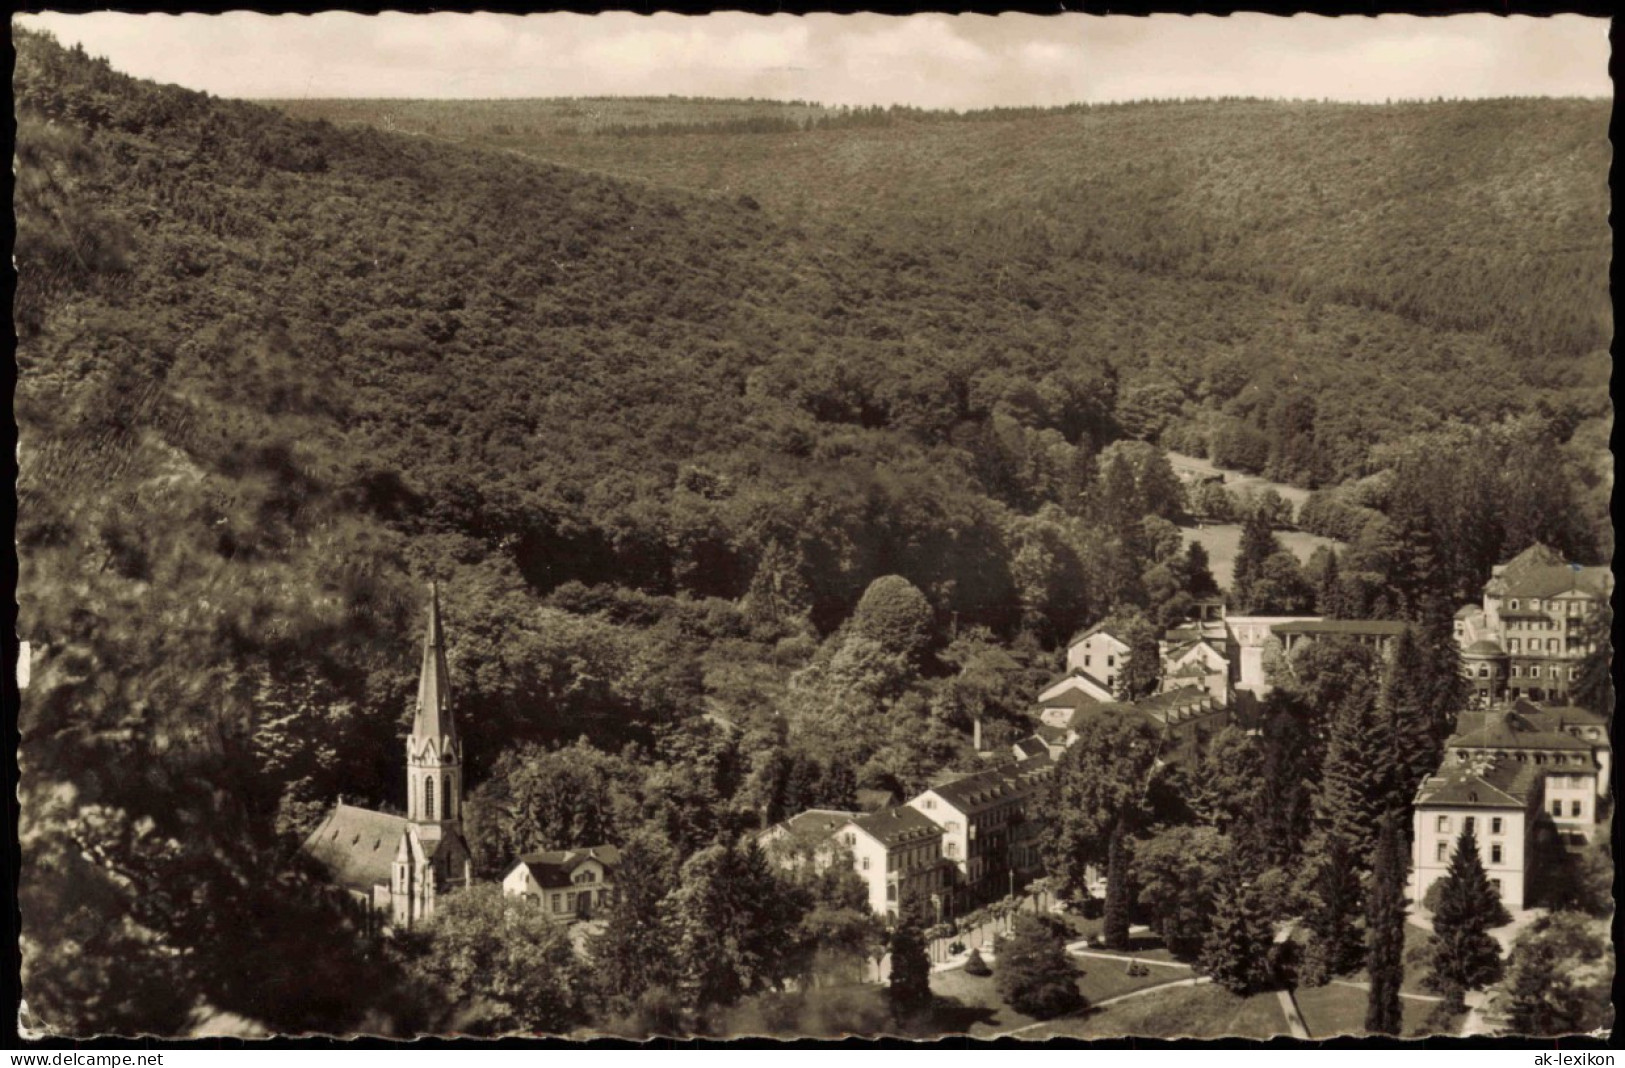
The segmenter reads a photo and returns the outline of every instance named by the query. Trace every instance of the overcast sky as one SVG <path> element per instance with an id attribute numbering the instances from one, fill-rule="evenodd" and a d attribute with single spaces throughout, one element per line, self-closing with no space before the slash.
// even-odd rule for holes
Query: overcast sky
<path id="1" fill-rule="evenodd" d="M 117 70 L 232 97 L 518 97 L 640 94 L 801 99 L 836 104 L 904 104 L 957 108 L 1169 97 L 1248 96 L 1351 100 L 1518 95 L 1608 96 L 1608 26 L 1604 19 L 1455 16 L 1446 18 L 1196 17 L 881 16 L 496 15 L 490 14 L 268 16 L 240 11 L 221 16 L 104 14 L 23 16 L 19 21 L 109 58 Z"/>

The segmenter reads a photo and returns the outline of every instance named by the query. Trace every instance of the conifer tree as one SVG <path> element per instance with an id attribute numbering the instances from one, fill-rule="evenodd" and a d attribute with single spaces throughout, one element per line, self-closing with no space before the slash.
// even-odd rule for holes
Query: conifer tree
<path id="1" fill-rule="evenodd" d="M 1242 844 L 1243 853 L 1256 857 L 1263 866 L 1283 866 L 1293 861 L 1312 829 L 1315 803 L 1311 782 L 1318 776 L 1317 744 L 1308 721 L 1284 691 L 1274 691 L 1265 699 L 1263 726 L 1260 741 L 1261 754 L 1260 787 L 1253 799 L 1253 819 L 1236 830 L 1237 839 L 1251 839 Z"/>
<path id="2" fill-rule="evenodd" d="M 1397 639 L 1387 670 L 1382 697 L 1382 710 L 1392 750 L 1390 793 L 1386 807 L 1400 808 L 1409 807 L 1418 787 L 1438 769 L 1446 739 L 1440 735 L 1431 702 L 1430 669 L 1414 628 L 1408 626 Z"/>
<path id="3" fill-rule="evenodd" d="M 1369 981 L 1368 1003 L 1365 1027 L 1367 1031 L 1376 1034 L 1398 1035 L 1402 1028 L 1400 989 L 1403 978 L 1404 931 L 1406 904 L 1404 893 L 1407 869 L 1406 851 L 1398 813 L 1388 813 L 1381 821 L 1367 898 L 1366 921 L 1366 956 Z"/>
<path id="4" fill-rule="evenodd" d="M 1417 628 L 1417 639 L 1424 668 L 1422 675 L 1428 721 L 1441 749 L 1455 728 L 1457 715 L 1467 704 L 1471 691 L 1464 669 L 1460 647 L 1454 637 L 1452 610 L 1448 601 L 1436 598 L 1429 601 L 1422 614 L 1422 619 Z"/>
<path id="5" fill-rule="evenodd" d="M 1362 909 L 1361 887 L 1357 870 L 1351 862 L 1349 845 L 1335 833 L 1326 837 L 1318 851 L 1310 887 L 1312 903 L 1304 919 L 1311 935 L 1300 975 L 1305 986 L 1318 986 L 1337 976 L 1356 970 L 1364 961 L 1364 943 L 1359 923 Z"/>
<path id="6" fill-rule="evenodd" d="M 897 1019 L 906 1019 L 930 1007 L 932 995 L 929 984 L 931 968 L 922 921 L 915 902 L 910 901 L 903 911 L 889 941 L 891 964 L 887 995 Z"/>
<path id="7" fill-rule="evenodd" d="M 1324 567 L 1318 578 L 1316 594 L 1316 611 L 1330 618 L 1338 618 L 1341 614 L 1341 589 L 1337 555 L 1335 550 L 1328 550 Z"/>
<path id="8" fill-rule="evenodd" d="M 1270 981 L 1270 950 L 1273 944 L 1273 929 L 1257 891 L 1240 865 L 1229 864 L 1217 890 L 1214 912 L 1200 958 L 1201 970 L 1230 992 L 1244 996 L 1266 988 Z"/>
<path id="9" fill-rule="evenodd" d="M 1243 611 L 1250 610 L 1254 594 L 1253 588 L 1263 573 L 1265 563 L 1283 548 L 1273 532 L 1267 509 L 1255 506 L 1249 513 L 1244 522 L 1237 556 L 1233 565 L 1232 600 Z"/>
<path id="10" fill-rule="evenodd" d="M 1349 694 L 1350 699 L 1341 703 L 1333 723 L 1316 806 L 1317 822 L 1348 844 L 1350 862 L 1357 871 L 1370 871 L 1378 824 L 1392 793 L 1389 770 L 1392 750 L 1387 733 L 1378 721 L 1370 699 Z"/>
<path id="11" fill-rule="evenodd" d="M 1102 925 L 1102 937 L 1107 946 L 1116 949 L 1126 949 L 1129 945 L 1130 914 L 1129 910 L 1131 895 L 1129 868 L 1128 834 L 1126 821 L 1119 821 L 1111 834 L 1107 854 L 1107 882 Z"/>
<path id="12" fill-rule="evenodd" d="M 1433 933 L 1428 942 L 1430 969 L 1427 986 L 1457 1001 L 1466 990 L 1482 988 L 1500 979 L 1504 968 L 1499 945 L 1489 931 L 1510 921 L 1510 917 L 1484 870 L 1474 829 L 1469 823 L 1457 840 L 1446 876 L 1442 882 L 1433 919 Z"/>

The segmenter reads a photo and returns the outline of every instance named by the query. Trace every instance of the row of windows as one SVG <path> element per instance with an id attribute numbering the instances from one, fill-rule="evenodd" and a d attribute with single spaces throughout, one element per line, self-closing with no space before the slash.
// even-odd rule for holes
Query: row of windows
<path id="1" fill-rule="evenodd" d="M 1527 677 L 1533 679 L 1548 677 L 1554 680 L 1562 680 L 1566 669 L 1568 680 L 1573 681 L 1578 678 L 1578 669 L 1574 667 L 1565 668 L 1555 665 L 1547 667 L 1543 677 L 1541 665 L 1532 665 L 1525 668 L 1519 665 L 1513 665 L 1511 669 L 1511 676 L 1515 678 Z M 1486 677 L 1485 671 L 1481 668 L 1479 677 Z"/>
<path id="2" fill-rule="evenodd" d="M 1577 617 L 1581 615 L 1590 613 L 1590 602 L 1582 600 L 1569 600 L 1547 599 L 1545 603 L 1545 610 L 1566 614 L 1571 617 Z M 1543 603 L 1541 598 L 1534 598 L 1528 600 L 1528 608 L 1533 611 L 1543 611 Z M 1515 598 L 1508 601 L 1508 608 L 1513 611 L 1520 610 L 1520 600 Z"/>
<path id="3" fill-rule="evenodd" d="M 1436 821 L 1436 832 L 1442 834 L 1450 834 L 1452 829 L 1452 818 L 1447 815 L 1438 815 Z M 1492 817 L 1490 821 L 1490 834 L 1495 835 L 1500 835 L 1504 833 L 1504 822 L 1502 817 Z M 1468 815 L 1464 820 L 1464 831 L 1476 831 L 1476 818 Z"/>
<path id="4" fill-rule="evenodd" d="M 1543 651 L 1553 653 L 1560 652 L 1562 644 L 1560 639 L 1554 638 L 1545 639 L 1545 647 Z M 1542 653 L 1541 639 L 1532 638 L 1527 640 L 1526 651 L 1531 654 Z M 1520 638 L 1509 638 L 1507 644 L 1509 654 L 1520 654 Z"/>
<path id="5" fill-rule="evenodd" d="M 1441 862 L 1448 861 L 1452 844 L 1448 839 L 1441 839 L 1436 844 L 1436 860 Z M 1492 843 L 1490 849 L 1490 864 L 1503 864 L 1503 846 L 1499 843 Z"/>
<path id="6" fill-rule="evenodd" d="M 1570 818 L 1580 818 L 1583 813 L 1583 802 L 1575 798 L 1570 804 Z M 1554 799 L 1551 803 L 1552 816 L 1560 818 L 1563 816 L 1563 799 Z"/>
<path id="7" fill-rule="evenodd" d="M 1536 765 L 1543 766 L 1550 762 L 1556 765 L 1567 765 L 1570 759 L 1568 755 L 1560 753 L 1550 755 L 1538 752 L 1533 754 L 1533 760 Z M 1511 754 L 1519 763 L 1528 763 L 1530 755 L 1527 751 L 1518 751 Z M 1465 763 L 1469 758 L 1469 753 L 1465 750 L 1456 750 L 1456 756 L 1458 763 Z M 1574 759 L 1576 763 L 1583 764 L 1587 763 L 1587 758 L 1576 755 Z M 1502 757 L 1509 755 L 1505 750 L 1498 750 L 1495 755 Z"/>
<path id="8" fill-rule="evenodd" d="M 550 898 L 550 911 L 555 914 L 575 913 L 579 907 L 586 907 L 594 904 L 602 906 L 608 903 L 611 890 L 604 888 L 596 891 L 596 902 L 593 897 L 594 891 L 551 893 Z"/>

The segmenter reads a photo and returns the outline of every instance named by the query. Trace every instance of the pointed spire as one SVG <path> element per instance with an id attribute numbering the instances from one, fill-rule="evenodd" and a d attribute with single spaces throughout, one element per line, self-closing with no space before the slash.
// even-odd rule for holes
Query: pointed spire
<path id="1" fill-rule="evenodd" d="M 451 712 L 451 695 L 440 613 L 437 583 L 431 583 L 431 603 L 420 680 L 420 685 L 412 733 L 415 738 L 432 738 L 454 741 L 456 734 Z"/>

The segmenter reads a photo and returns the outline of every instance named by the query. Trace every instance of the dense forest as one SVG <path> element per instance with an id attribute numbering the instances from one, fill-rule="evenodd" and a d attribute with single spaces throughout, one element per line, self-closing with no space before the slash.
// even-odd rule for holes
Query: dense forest
<path id="1" fill-rule="evenodd" d="M 335 796 L 395 804 L 426 582 L 440 579 L 466 752 L 469 832 L 484 875 L 521 850 L 656 839 L 695 881 L 769 877 L 733 851 L 730 836 L 810 805 L 851 806 L 859 789 L 909 795 L 943 769 L 976 767 L 970 723 L 1006 743 L 1071 633 L 1108 616 L 1145 637 L 1215 590 L 1203 554 L 1179 539 L 1188 504 L 1158 444 L 1324 487 L 1318 522 L 1351 544 L 1341 568 L 1323 556 L 1304 569 L 1255 516 L 1234 595 L 1257 609 L 1307 608 L 1426 617 L 1481 584 L 1491 564 L 1539 537 L 1585 557 L 1610 549 L 1605 478 L 1587 431 L 1607 410 L 1595 378 L 1588 260 L 1566 301 L 1507 300 L 1481 319 L 1241 269 L 1247 256 L 1298 254 L 1264 240 L 1209 266 L 1086 245 L 1141 224 L 1103 213 L 1081 246 L 1038 236 L 1073 223 L 963 193 L 1008 226 L 977 232 L 923 226 L 877 190 L 849 184 L 847 219 L 781 203 L 773 189 L 611 176 L 605 159 L 550 163 L 505 150 L 316 119 L 135 80 L 47 36 L 16 31 L 20 634 L 37 652 L 21 718 L 24 965 L 31 1020 L 68 1031 L 182 1031 L 221 1011 L 291 1029 L 431 1027 L 437 974 L 401 974 L 337 944 L 291 849 Z M 1481 235 L 1514 260 L 1557 231 L 1517 210 Z M 916 116 L 833 115 L 818 135 L 935 128 Z M 1567 205 L 1588 174 L 1588 141 L 1549 176 Z M 1098 118 L 1087 111 L 949 124 L 976 130 Z M 612 154 L 639 139 L 612 125 L 573 140 Z M 1405 233 L 1435 233 L 1417 220 L 1451 214 L 1413 200 Z M 1258 187 L 1240 198 L 1275 219 L 1274 190 Z M 1474 551 L 1442 569 L 1429 563 L 1465 536 Z M 1566 337 L 1538 361 L 1519 337 Z M 1590 105 L 1508 103 L 1582 118 Z M 1442 465 L 1459 476 L 1448 493 L 1429 493 Z M 665 137 L 674 160 L 689 152 L 687 132 Z M 845 889 L 808 887 L 808 900 L 839 901 Z M 1352 258 L 1343 277 L 1386 276 Z M 824 944 L 804 928 L 782 945 Z"/>
<path id="2" fill-rule="evenodd" d="M 278 105 L 296 115 L 375 123 L 386 113 L 393 127 L 674 187 L 752 198 L 792 220 L 822 220 L 908 248 L 948 248 L 981 264 L 984 275 L 1050 304 L 1045 282 L 1077 258 L 1131 270 L 1134 275 L 1232 281 L 1295 298 L 1313 309 L 1308 337 L 1228 339 L 1245 372 L 1150 339 L 1124 335 L 1125 384 L 1165 388 L 1153 435 L 1172 427 L 1187 452 L 1220 451 L 1235 466 L 1255 465 L 1251 450 L 1214 439 L 1259 427 L 1292 382 L 1313 396 L 1342 393 L 1337 409 L 1315 412 L 1309 424 L 1325 456 L 1290 464 L 1266 455 L 1272 476 L 1306 485 L 1362 474 L 1366 444 L 1442 414 L 1473 417 L 1452 394 L 1473 392 L 1460 376 L 1467 366 L 1484 367 L 1486 353 L 1450 337 L 1368 339 L 1369 320 L 1322 320 L 1332 305 L 1384 310 L 1436 329 L 1490 337 L 1510 354 L 1509 374 L 1526 403 L 1540 398 L 1589 420 L 1602 417 L 1612 325 L 1607 288 L 1607 104 L 1599 101 L 1506 99 L 1375 106 L 1241 100 L 1005 109 L 957 114 L 903 108 L 831 110 L 817 117 L 791 105 L 737 102 L 728 110 L 599 100 L 446 102 L 288 101 Z M 1403 402 L 1387 387 L 1346 363 L 1384 370 L 1414 390 Z M 663 144 L 674 129 L 684 132 L 680 150 Z"/>

